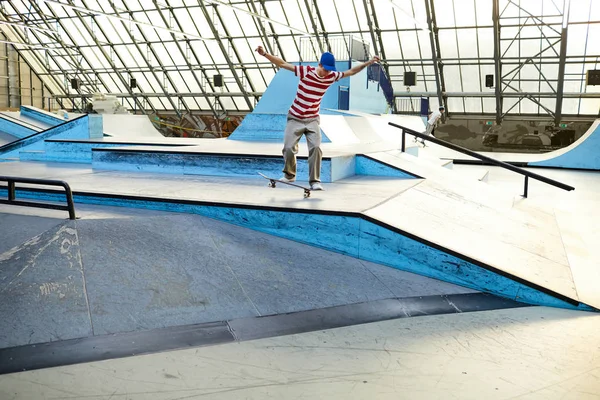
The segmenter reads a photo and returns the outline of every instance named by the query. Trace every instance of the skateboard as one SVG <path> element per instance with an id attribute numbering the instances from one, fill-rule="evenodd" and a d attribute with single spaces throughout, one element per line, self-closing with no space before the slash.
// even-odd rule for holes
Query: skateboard
<path id="1" fill-rule="evenodd" d="M 257 173 L 262 176 L 264 178 L 270 181 L 268 186 L 272 188 L 275 188 L 277 182 L 288 185 L 300 188 L 304 190 L 304 197 L 306 198 L 310 197 L 311 189 L 294 183 L 281 181 L 281 180 L 269 177 L 259 172 Z"/>

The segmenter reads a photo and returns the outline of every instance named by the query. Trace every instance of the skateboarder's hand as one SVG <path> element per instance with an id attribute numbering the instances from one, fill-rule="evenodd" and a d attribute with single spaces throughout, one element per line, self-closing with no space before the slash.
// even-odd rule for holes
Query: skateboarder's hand
<path id="1" fill-rule="evenodd" d="M 380 62 L 380 57 L 376 55 L 374 56 L 373 56 L 371 60 L 371 64 L 378 63 Z"/>
<path id="2" fill-rule="evenodd" d="M 263 47 L 262 46 L 258 46 L 256 50 L 257 51 L 259 55 L 264 56 L 266 53 Z"/>

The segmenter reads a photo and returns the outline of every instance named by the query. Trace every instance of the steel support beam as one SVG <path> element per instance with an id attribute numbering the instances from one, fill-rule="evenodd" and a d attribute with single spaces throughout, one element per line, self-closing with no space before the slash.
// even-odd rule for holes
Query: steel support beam
<path id="1" fill-rule="evenodd" d="M 424 0 L 426 10 L 432 56 L 432 60 L 434 67 L 438 101 L 440 106 L 444 105 L 446 109 L 445 115 L 449 112 L 447 105 L 447 97 L 445 94 L 445 83 L 443 75 L 443 64 L 441 58 L 441 54 L 438 35 L 438 30 L 435 18 L 435 13 L 433 4 L 433 0 Z"/>
<path id="2" fill-rule="evenodd" d="M 161 71 L 174 89 L 176 87 L 169 74 L 164 71 L 164 66 L 160 60 L 160 58 L 153 47 L 149 45 L 149 48 L 154 58 L 158 63 Z M 133 41 L 136 48 L 142 56 L 144 53 L 139 44 L 135 39 L 126 25 L 126 21 L 122 20 L 120 22 L 130 38 Z M 179 117 L 182 117 L 178 107 L 171 97 L 167 97 L 168 101 L 170 102 L 171 106 L 176 112 Z M 152 69 L 151 73 L 159 84 L 165 94 L 168 92 L 167 88 L 160 84 L 161 82 L 154 69 Z M 132 20 L 134 18 L 130 8 L 127 6 L 126 2 L 122 2 L 125 10 Z M 142 29 L 139 29 L 140 34 L 144 42 L 148 41 Z M 120 16 L 113 2 L 111 0 L 110 4 L 116 14 Z M 146 57 L 142 57 L 149 68 L 152 67 L 149 61 Z"/>
<path id="3" fill-rule="evenodd" d="M 564 20 L 561 33 L 561 43 L 557 86 L 556 105 L 554 116 L 556 127 L 560 124 L 562 116 L 562 110 L 564 93 L 565 71 L 566 62 L 567 44 L 568 24 L 569 12 L 568 8 L 570 5 L 570 1 L 565 1 L 564 7 L 563 20 Z"/>
<path id="4" fill-rule="evenodd" d="M 375 25 L 372 17 L 373 9 L 369 5 L 368 0 L 363 0 L 363 5 L 366 12 L 367 26 L 368 24 L 374 54 L 379 54 L 380 50 L 379 51 L 380 43 L 377 39 L 377 35 Z M 372 2 L 371 5 L 372 7 Z M 367 56 L 369 55 L 364 55 Z"/>
<path id="5" fill-rule="evenodd" d="M 243 88 L 243 85 L 230 58 L 227 50 L 224 45 L 206 7 L 202 1 L 201 4 L 201 8 L 206 20 L 213 35 L 216 40 L 221 51 L 238 86 L 244 93 L 246 93 Z M 248 95 L 244 96 L 247 105 L 250 110 L 253 110 L 253 105 Z M 217 10 L 217 16 L 221 21 L 221 18 Z M 219 7 L 214 5 L 211 7 Z"/>
<path id="6" fill-rule="evenodd" d="M 44 65 L 44 60 L 40 58 L 36 52 L 29 52 L 25 49 L 18 49 L 14 46 L 11 46 L 17 54 L 24 59 L 28 66 L 33 70 L 40 73 L 39 69 L 33 67 L 32 60 L 24 55 L 25 51 L 31 54 L 31 58 L 40 66 Z M 48 79 L 50 82 L 48 83 L 43 80 L 42 81 L 52 95 L 56 93 L 51 86 L 55 89 L 65 93 L 62 85 L 55 75 L 51 75 Z M 20 30 L 12 28 L 9 28 L 10 34 L 22 42 L 27 43 L 26 39 Z M 4 8 L 0 8 L 0 14 L 5 20 L 9 19 L 9 15 L 5 12 Z M 27 18 L 17 11 L 17 15 L 23 22 L 27 22 Z M 38 41 L 39 41 L 38 35 L 34 35 Z M 5 33 L 6 39 L 10 39 Z M 61 102 L 61 107 L 64 107 Z"/>
<path id="7" fill-rule="evenodd" d="M 517 98 L 533 96 L 541 98 L 555 98 L 556 94 L 553 92 L 505 92 L 502 97 L 509 98 Z M 445 92 L 443 97 L 484 97 L 488 98 L 495 97 L 495 94 L 490 92 Z M 437 92 L 407 92 L 395 91 L 393 96 L 400 97 L 433 97 L 437 95 Z M 600 92 L 594 93 L 590 92 L 586 93 L 573 92 L 571 93 L 563 93 L 563 98 L 600 98 Z"/>
<path id="8" fill-rule="evenodd" d="M 493 0 L 492 18 L 493 22 L 494 54 L 495 87 L 496 113 L 496 124 L 502 124 L 503 101 L 502 80 L 502 71 L 500 37 L 500 19 L 499 0 Z"/>
<path id="9" fill-rule="evenodd" d="M 315 8 L 316 15 L 320 25 L 321 31 L 323 35 L 324 43 L 328 51 L 331 49 L 330 43 L 328 38 L 329 34 L 326 29 L 323 20 L 322 15 L 318 6 L 318 4 L 317 0 L 312 0 Z"/>
<path id="10" fill-rule="evenodd" d="M 111 93 L 112 96 L 129 98 L 128 97 L 136 98 L 140 97 L 144 98 L 149 97 L 159 98 L 164 97 L 169 97 L 173 98 L 182 97 L 202 97 L 206 98 L 223 97 L 243 97 L 248 95 L 253 96 L 262 96 L 264 92 L 225 92 L 221 93 L 217 92 L 212 93 L 206 92 L 176 93 L 170 93 L 146 92 L 139 93 Z M 63 95 L 56 95 L 55 98 L 70 98 L 93 97 L 93 94 L 67 94 Z"/>
<path id="11" fill-rule="evenodd" d="M 181 47 L 181 41 L 176 41 L 176 45 L 186 64 L 191 71 L 193 67 L 188 58 L 185 52 Z M 187 46 L 189 46 L 190 51 L 196 60 L 197 63 L 200 63 L 199 59 L 196 54 L 195 50 L 191 47 L 189 43 L 189 39 L 186 38 L 185 41 Z M 155 5 L 159 11 L 165 25 L 165 26 L 169 26 L 168 22 L 162 11 L 159 8 L 156 0 L 153 1 Z M 205 91 L 200 81 L 197 77 L 195 73 L 190 74 L 193 76 L 196 83 L 202 92 L 205 93 Z M 218 114 L 212 104 L 208 102 L 210 108 L 215 118 Z M 179 29 L 183 31 L 183 27 L 181 25 L 179 21 L 172 13 L 175 22 L 179 28 Z M 169 11 L 171 14 L 173 11 L 170 5 L 169 0 L 165 0 Z M 182 79 L 181 71 L 178 67 L 176 72 L 179 72 Z M 171 33 L 172 36 L 175 40 L 175 34 Z M 189 86 L 186 85 L 189 91 Z M 189 107 L 187 109 L 190 113 Z M 199 106 L 197 102 L 195 103 Z"/>
<path id="12" fill-rule="evenodd" d="M 310 0 L 304 0 L 304 3 L 308 13 L 313 31 L 319 48 L 320 53 L 324 53 L 324 47 L 319 34 L 317 25 L 315 21 L 315 19 L 312 15 L 311 8 L 309 1 Z M 314 7 L 317 7 L 316 2 L 313 2 Z"/>
<path id="13" fill-rule="evenodd" d="M 368 21 L 374 46 L 374 54 L 380 56 L 381 60 L 381 65 L 383 68 L 387 77 L 390 76 L 388 63 L 385 60 L 388 58 L 386 56 L 384 43 L 381 34 L 381 29 L 380 29 L 375 9 L 375 5 L 373 0 L 369 0 L 367 5 L 367 0 L 363 0 L 364 5 L 366 10 L 370 10 L 367 14 Z M 390 106 L 393 113 L 396 109 L 396 105 L 394 100 Z"/>
<path id="14" fill-rule="evenodd" d="M 270 41 L 264 24 L 262 19 L 258 18 L 254 18 L 254 20 L 262 37 L 263 44 L 266 48 L 267 52 L 274 55 L 274 49 Z M 246 0 L 246 2 L 251 9 L 253 13 L 258 15 L 259 13 L 258 7 L 257 7 L 255 2 L 251 0 Z M 276 44 L 281 55 L 282 50 L 280 45 L 276 36 L 275 37 Z M 260 1 L 260 3 L 263 7 L 263 10 L 267 10 L 264 7 L 264 0 Z M 265 12 L 265 16 L 269 17 Z"/>
<path id="15" fill-rule="evenodd" d="M 110 66 L 121 83 L 128 91 L 130 95 L 133 95 L 133 92 L 131 88 L 129 88 L 129 82 L 118 72 L 117 67 L 111 58 L 110 54 L 108 54 L 99 41 L 91 28 L 88 24 L 81 16 L 81 12 L 75 9 L 75 13 L 79 18 L 81 25 L 85 28 L 93 42 L 96 44 L 97 48 L 102 54 L 108 62 Z M 108 37 L 104 31 L 101 25 L 97 23 L 96 16 L 90 16 L 94 22 L 98 27 L 103 36 Z M 136 104 L 140 109 L 144 109 L 142 103 L 136 98 L 134 98 Z M 117 52 L 115 52 L 120 61 L 124 65 L 126 65 Z M 87 6 L 86 2 L 82 0 L 82 3 L 86 8 Z M 108 86 L 104 84 L 102 80 L 101 81 L 108 92 Z"/>
<path id="16" fill-rule="evenodd" d="M 242 59 L 235 43 L 231 38 L 226 23 L 223 19 L 219 11 L 218 7 L 215 7 L 215 10 L 217 17 L 222 25 L 226 35 L 227 39 L 237 61 L 236 65 L 233 64 L 229 58 L 226 59 L 235 80 L 239 88 L 243 92 L 247 92 L 243 86 L 243 81 L 239 77 L 236 70 L 241 69 L 243 76 L 250 87 L 250 91 L 254 93 L 255 88 L 251 80 L 246 67 L 240 65 Z M 246 96 L 245 100 L 251 112 L 254 108 L 249 96 Z"/>
<path id="17" fill-rule="evenodd" d="M 381 31 L 376 13 L 375 8 L 374 0 L 369 0 L 370 7 L 373 21 L 373 31 L 377 40 L 379 44 L 379 48 L 374 51 L 374 54 L 379 55 L 382 60 L 384 60 L 382 63 L 384 67 L 385 72 L 389 77 L 389 69 L 386 61 L 387 59 L 383 39 L 381 35 Z"/>
<path id="18" fill-rule="evenodd" d="M 190 71 L 199 71 L 212 91 L 214 92 L 215 89 L 213 83 L 211 83 L 211 77 L 208 77 L 207 68 L 203 67 L 203 64 L 209 64 L 205 61 L 202 61 L 192 46 L 191 45 L 192 41 L 190 38 L 188 41 L 192 55 L 193 54 L 196 65 Z M 209 107 L 214 116 L 218 116 L 217 106 L 222 110 L 226 109 L 223 103 L 220 99 L 217 99 L 217 103 L 214 105 L 209 103 Z M 206 50 L 211 59 L 210 69 L 219 69 L 222 65 L 217 65 L 208 47 L 205 42 L 203 44 L 206 48 Z M 189 17 L 198 35 L 200 35 L 200 29 L 198 28 L 198 24 L 191 13 L 190 10 L 186 8 Z M 209 93 L 200 84 L 200 87 L 203 93 Z M 177 20 L 178 25 L 181 26 L 181 23 Z M 169 71 L 169 68 L 165 69 Z"/>
<path id="19" fill-rule="evenodd" d="M 67 51 L 67 56 L 71 57 L 71 60 L 76 67 L 76 75 L 81 70 L 81 66 L 79 61 L 75 59 L 73 54 L 66 50 L 70 48 L 58 35 L 51 35 L 56 36 L 55 40 Z M 53 17 L 57 18 L 58 23 L 72 43 L 76 43 L 73 38 L 72 34 L 65 28 L 63 23 L 57 16 L 52 8 L 50 8 Z M 86 73 L 83 77 L 82 82 L 89 85 L 93 88 L 92 91 L 98 91 L 94 84 L 89 78 Z M 42 14 L 42 12 L 38 5 L 34 2 L 32 2 L 32 6 L 38 13 Z M 92 65 L 86 57 L 78 50 L 79 54 L 86 63 L 91 66 Z M 51 27 L 48 23 L 47 27 Z M 105 83 L 101 81 L 102 85 Z M 61 65 L 58 62 L 57 65 Z M 87 83 L 84 82 L 87 80 Z"/>

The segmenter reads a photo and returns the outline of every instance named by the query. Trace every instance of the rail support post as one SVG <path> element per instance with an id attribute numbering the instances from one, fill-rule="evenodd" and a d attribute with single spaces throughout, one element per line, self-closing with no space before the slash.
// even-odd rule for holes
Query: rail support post
<path id="1" fill-rule="evenodd" d="M 65 187 L 66 196 L 68 207 L 68 211 L 70 220 L 75 220 L 76 218 L 75 210 L 72 192 L 69 186 L 65 184 L 64 189 Z"/>
<path id="2" fill-rule="evenodd" d="M 404 152 L 405 152 L 405 136 L 406 134 L 404 129 L 402 129 L 402 136 L 401 151 Z"/>
<path id="3" fill-rule="evenodd" d="M 8 200 L 11 201 L 15 201 L 16 197 L 15 188 L 15 182 L 13 181 L 8 181 Z"/>
<path id="4" fill-rule="evenodd" d="M 525 176 L 524 183 L 524 193 L 523 197 L 527 198 L 528 196 L 528 176 Z"/>

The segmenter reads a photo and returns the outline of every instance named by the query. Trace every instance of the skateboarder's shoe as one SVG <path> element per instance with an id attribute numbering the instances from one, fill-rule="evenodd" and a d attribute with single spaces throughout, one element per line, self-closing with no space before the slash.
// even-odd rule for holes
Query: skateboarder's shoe
<path id="1" fill-rule="evenodd" d="M 311 184 L 311 189 L 314 190 L 324 190 L 323 187 L 320 182 L 315 182 Z"/>
<path id="2" fill-rule="evenodd" d="M 291 178 L 287 178 L 284 174 L 284 176 L 282 176 L 279 180 L 283 182 L 286 182 L 291 183 L 296 181 L 295 177 Z"/>

